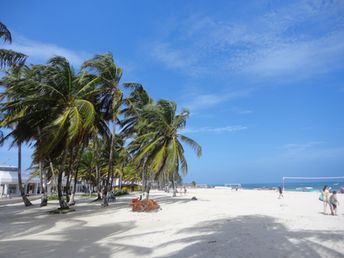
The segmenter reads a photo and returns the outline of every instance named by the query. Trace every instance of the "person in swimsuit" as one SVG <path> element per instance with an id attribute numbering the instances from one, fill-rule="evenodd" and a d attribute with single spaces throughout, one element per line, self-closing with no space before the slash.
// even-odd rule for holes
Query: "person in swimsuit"
<path id="1" fill-rule="evenodd" d="M 279 195 L 278 199 L 283 198 L 283 191 L 282 187 L 279 186 L 278 189 Z"/>
<path id="2" fill-rule="evenodd" d="M 337 215 L 337 207 L 339 204 L 336 193 L 336 191 L 333 191 L 332 194 L 329 199 L 329 203 L 331 207 L 331 214 L 333 215 Z"/>
<path id="3" fill-rule="evenodd" d="M 323 188 L 322 195 L 323 199 L 324 213 L 325 214 L 327 214 L 327 206 L 331 206 L 330 207 L 332 213 L 332 207 L 329 203 L 329 197 L 330 191 L 329 193 L 329 188 L 326 184 Z"/>

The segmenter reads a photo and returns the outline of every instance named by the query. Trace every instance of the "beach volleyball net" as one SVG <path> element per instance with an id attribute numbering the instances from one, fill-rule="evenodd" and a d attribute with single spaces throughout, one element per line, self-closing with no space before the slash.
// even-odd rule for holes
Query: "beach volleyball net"
<path id="1" fill-rule="evenodd" d="M 344 185 L 344 176 L 326 177 L 291 177 L 286 176 L 282 177 L 282 186 L 284 191 L 286 188 L 286 184 L 297 184 L 297 183 L 301 184 L 305 184 L 312 185 L 309 183 L 313 183 L 314 185 L 318 185 L 318 188 L 321 184 L 326 185 L 330 184 L 334 185 L 338 185 L 338 187 L 343 187 Z M 313 188 L 311 187 L 303 187 L 306 188 Z"/>

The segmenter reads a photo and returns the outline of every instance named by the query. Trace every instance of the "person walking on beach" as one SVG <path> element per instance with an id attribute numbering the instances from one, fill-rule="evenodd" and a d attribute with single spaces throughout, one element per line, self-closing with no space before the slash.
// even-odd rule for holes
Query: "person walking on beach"
<path id="1" fill-rule="evenodd" d="M 183 189 L 185 195 L 187 192 L 186 186 L 183 186 Z"/>
<path id="2" fill-rule="evenodd" d="M 279 186 L 278 188 L 279 194 L 278 200 L 279 199 L 283 198 L 283 191 L 282 187 Z"/>
<path id="3" fill-rule="evenodd" d="M 324 209 L 324 214 L 327 214 L 327 207 L 329 204 L 331 211 L 332 209 L 332 208 L 329 203 L 329 197 L 330 191 L 329 193 L 329 188 L 326 184 L 323 188 L 322 194 L 322 198 Z"/>
<path id="4" fill-rule="evenodd" d="M 337 192 L 335 191 L 333 191 L 332 194 L 329 199 L 329 204 L 331 208 L 331 214 L 333 215 L 337 215 L 337 207 L 339 204 L 337 197 Z"/>

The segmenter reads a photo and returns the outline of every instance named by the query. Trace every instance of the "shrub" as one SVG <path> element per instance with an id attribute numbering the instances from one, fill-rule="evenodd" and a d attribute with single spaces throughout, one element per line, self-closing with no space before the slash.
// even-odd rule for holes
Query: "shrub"
<path id="1" fill-rule="evenodd" d="M 81 195 L 81 197 L 88 198 L 94 198 L 98 196 L 97 193 L 93 193 L 89 194 L 90 193 L 85 193 Z"/>
<path id="2" fill-rule="evenodd" d="M 49 195 L 48 198 L 49 201 L 58 200 L 58 195 Z"/>
<path id="3" fill-rule="evenodd" d="M 115 196 L 120 196 L 129 194 L 128 193 L 128 191 L 126 190 L 115 190 L 114 193 Z"/>

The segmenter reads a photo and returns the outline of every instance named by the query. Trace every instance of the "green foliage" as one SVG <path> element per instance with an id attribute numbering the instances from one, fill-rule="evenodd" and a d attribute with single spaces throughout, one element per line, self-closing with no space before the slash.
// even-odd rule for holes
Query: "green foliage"
<path id="1" fill-rule="evenodd" d="M 142 191 L 142 187 L 138 185 L 130 186 L 124 185 L 126 186 L 122 186 L 122 190 L 127 192 L 138 191 Z"/>
<path id="2" fill-rule="evenodd" d="M 27 56 L 21 53 L 13 51 L 14 50 L 4 49 L 0 49 L 0 68 L 3 68 L 7 66 L 21 66 L 25 63 Z M 11 33 L 8 29 L 4 24 L 0 22 L 0 38 L 5 42 L 12 43 L 12 38 Z"/>
<path id="3" fill-rule="evenodd" d="M 129 194 L 127 190 L 123 189 L 121 190 L 115 190 L 114 193 L 115 196 L 120 196 Z"/>
<path id="4" fill-rule="evenodd" d="M 58 200 L 58 195 L 49 195 L 48 198 L 49 202 L 50 201 Z"/>
<path id="5" fill-rule="evenodd" d="M 4 26 L 4 24 L 0 22 L 0 39 L 1 37 L 4 41 L 4 42 L 8 41 L 7 42 L 11 43 L 12 41 L 11 33 L 10 32 L 6 26 L 5 24 Z"/>
<path id="6" fill-rule="evenodd" d="M 189 115 L 189 111 L 183 109 L 180 114 L 176 114 L 177 107 L 175 102 L 166 100 L 161 100 L 154 104 L 150 104 L 145 106 L 142 112 L 142 118 L 145 122 L 137 126 L 137 137 L 129 144 L 129 148 L 134 154 L 134 160 L 139 164 L 143 163 L 150 168 L 156 173 L 156 177 L 169 177 L 169 175 L 178 174 L 181 169 L 182 175 L 186 175 L 188 169 L 186 160 L 184 154 L 183 142 L 187 144 L 196 152 L 197 156 L 201 156 L 202 152 L 201 146 L 193 140 L 185 136 L 178 133 L 178 130 L 182 129 L 186 126 L 186 121 Z"/>
<path id="7" fill-rule="evenodd" d="M 0 82 L 3 89 L 0 94 L 0 128 L 6 128 L 7 135 L 1 135 L 0 144 L 10 138 L 13 145 L 20 143 L 28 143 L 34 150 L 34 167 L 41 163 L 50 180 L 62 177 L 62 173 L 72 179 L 82 180 L 89 183 L 97 189 L 108 188 L 111 176 L 119 177 L 125 182 L 137 182 L 143 180 L 162 179 L 180 181 L 182 175 L 186 175 L 188 169 L 183 144 L 190 146 L 199 157 L 202 153 L 201 146 L 193 140 L 179 133 L 184 128 L 190 112 L 184 109 L 178 114 L 176 102 L 165 100 L 153 101 L 141 84 L 135 83 L 124 83 L 125 92 L 120 84 L 122 69 L 116 66 L 112 54 L 106 53 L 86 61 L 81 67 L 80 72 L 76 72 L 66 58 L 59 56 L 52 57 L 45 65 L 14 66 L 7 69 Z M 0 65 L 9 62 L 19 63 L 25 61 L 26 55 L 9 56 L 3 55 L 0 49 Z M 130 191 L 143 190 L 137 185 L 124 185 L 121 191 L 116 190 L 116 195 L 126 194 Z M 0 23 L 0 38 L 11 41 L 6 26 Z M 48 200 L 58 200 L 57 195 L 48 196 Z M 56 189 L 62 191 L 61 183 Z M 128 97 L 123 93 L 129 91 Z M 87 193 L 83 197 L 89 197 Z M 97 197 L 95 193 L 91 197 Z"/>
<path id="8" fill-rule="evenodd" d="M 81 197 L 86 198 L 96 198 L 98 196 L 97 193 L 93 193 L 89 194 L 90 193 L 85 193 L 81 195 Z"/>

